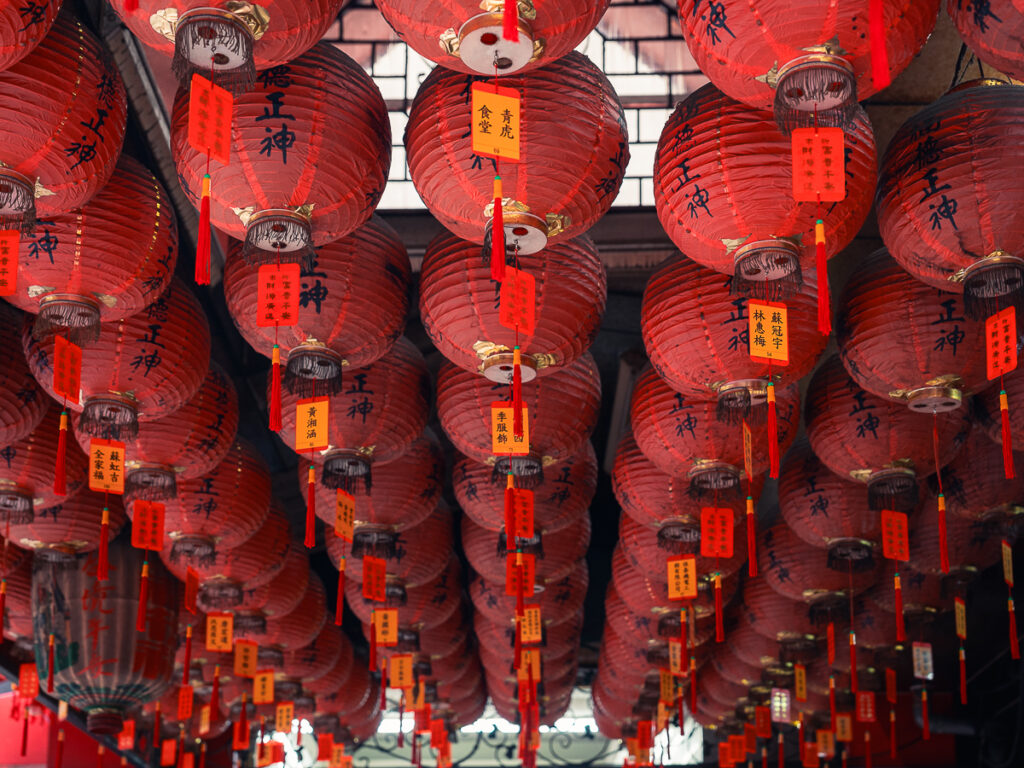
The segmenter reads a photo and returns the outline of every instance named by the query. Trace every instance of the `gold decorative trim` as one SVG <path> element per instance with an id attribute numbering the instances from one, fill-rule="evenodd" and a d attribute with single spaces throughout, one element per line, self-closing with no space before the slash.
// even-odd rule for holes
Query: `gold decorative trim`
<path id="1" fill-rule="evenodd" d="M 532 0 L 518 0 L 517 5 L 518 16 L 522 19 L 532 21 L 536 19 L 536 10 Z M 482 0 L 479 6 L 484 12 L 495 13 L 503 13 L 505 4 L 505 0 Z"/>
<path id="2" fill-rule="evenodd" d="M 549 239 L 557 236 L 563 233 L 572 224 L 571 217 L 566 214 L 546 213 L 546 219 L 548 231 L 547 235 Z"/>

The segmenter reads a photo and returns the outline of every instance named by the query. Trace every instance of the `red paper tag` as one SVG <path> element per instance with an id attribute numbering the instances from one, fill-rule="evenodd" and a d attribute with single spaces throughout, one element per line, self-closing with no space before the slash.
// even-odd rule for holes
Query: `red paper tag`
<path id="1" fill-rule="evenodd" d="M 222 165 L 229 165 L 230 158 L 233 100 L 231 93 L 196 73 L 192 78 L 189 100 L 188 141 L 191 147 L 200 153 L 207 154 Z"/>
<path id="2" fill-rule="evenodd" d="M 758 736 L 754 725 L 747 723 L 744 726 L 744 733 L 745 751 L 749 754 L 754 754 L 757 750 L 757 740 Z"/>
<path id="3" fill-rule="evenodd" d="M 535 576 L 535 556 L 531 554 L 521 554 L 513 552 L 506 555 L 506 595 L 515 596 L 521 593 L 526 596 L 532 596 L 534 592 Z M 520 559 L 521 566 L 517 566 L 517 558 Z M 520 588 L 520 572 L 522 576 L 522 585 Z"/>
<path id="4" fill-rule="evenodd" d="M 771 718 L 771 711 L 769 706 L 757 706 L 755 709 L 755 731 L 757 736 L 761 738 L 770 738 L 772 733 Z"/>
<path id="5" fill-rule="evenodd" d="M 818 749 L 818 745 L 817 741 L 808 741 L 801 744 L 801 765 L 805 768 L 819 768 Z"/>
<path id="6" fill-rule="evenodd" d="M 243 729 L 241 720 L 233 722 L 233 731 L 232 748 L 237 751 L 240 750 L 247 750 L 249 746 L 251 726 L 247 721 Z"/>
<path id="7" fill-rule="evenodd" d="M 130 750 L 134 748 L 135 740 L 136 724 L 134 719 L 124 719 L 122 729 L 117 736 L 117 748 L 120 750 Z"/>
<path id="8" fill-rule="evenodd" d="M 160 754 L 160 767 L 174 766 L 176 761 L 177 753 L 177 738 L 168 738 L 162 740 Z"/>
<path id="9" fill-rule="evenodd" d="M 197 600 L 199 585 L 199 576 L 197 571 L 189 565 L 186 572 L 185 591 L 185 605 L 187 610 L 193 614 L 197 614 Z"/>
<path id="10" fill-rule="evenodd" d="M 638 752 L 645 752 L 649 750 L 653 747 L 653 721 L 649 720 L 640 720 L 637 725 Z"/>
<path id="11" fill-rule="evenodd" d="M 527 272 L 506 266 L 505 277 L 501 284 L 500 295 L 499 321 L 502 326 L 528 336 L 532 335 L 535 330 L 536 290 L 534 276 Z"/>
<path id="12" fill-rule="evenodd" d="M 333 745 L 333 733 L 322 733 L 317 735 L 317 759 L 321 761 L 324 760 L 329 759 Z"/>
<path id="13" fill-rule="evenodd" d="M 856 718 L 858 722 L 868 722 L 872 723 L 876 721 L 875 702 L 875 692 L 862 690 L 857 692 L 856 703 Z"/>
<path id="14" fill-rule="evenodd" d="M 38 671 L 35 663 L 24 663 L 19 666 L 19 670 L 18 693 L 21 698 L 30 700 L 35 698 L 39 695 L 40 687 Z"/>
<path id="15" fill-rule="evenodd" d="M 898 699 L 897 675 L 895 670 L 891 668 L 886 668 L 886 697 L 887 703 L 896 704 Z"/>
<path id="16" fill-rule="evenodd" d="M 0 296 L 10 296 L 16 294 L 18 258 L 20 243 L 20 233 L 16 230 L 0 230 Z"/>
<path id="17" fill-rule="evenodd" d="M 362 560 L 363 576 L 362 593 L 364 598 L 376 602 L 386 602 L 386 563 L 384 559 L 371 556 L 364 556 Z"/>
<path id="18" fill-rule="evenodd" d="M 532 490 L 513 487 L 512 492 L 514 535 L 519 538 L 534 538 L 534 494 Z"/>
<path id="19" fill-rule="evenodd" d="M 1011 306 L 985 319 L 987 377 L 991 380 L 997 378 L 1016 369 L 1018 361 L 1015 307 Z"/>
<path id="20" fill-rule="evenodd" d="M 89 488 L 93 491 L 114 493 L 120 495 L 124 493 L 124 478 L 125 444 L 118 441 L 93 438 L 90 442 Z"/>
<path id="21" fill-rule="evenodd" d="M 715 557 L 728 558 L 733 557 L 733 510 L 726 508 L 718 508 L 706 507 L 701 509 L 701 556 L 707 558 Z"/>
<path id="22" fill-rule="evenodd" d="M 78 403 L 80 398 L 82 353 L 81 348 L 61 335 L 57 335 L 55 339 L 53 375 L 53 385 L 55 393 L 60 397 L 66 398 L 69 402 Z"/>
<path id="23" fill-rule="evenodd" d="M 696 566 L 696 555 L 679 555 L 667 558 L 667 573 L 668 593 L 670 600 L 681 600 L 696 599 L 698 592 Z"/>
<path id="24" fill-rule="evenodd" d="M 177 710 L 178 721 L 182 721 L 191 717 L 193 712 L 194 698 L 194 691 L 191 685 L 184 685 L 179 687 L 178 695 Z"/>
<path id="25" fill-rule="evenodd" d="M 182 756 L 180 764 L 180 768 L 195 768 L 195 757 L 193 753 L 186 751 Z"/>
<path id="26" fill-rule="evenodd" d="M 844 133 L 842 128 L 797 128 L 792 131 L 793 195 L 795 202 L 839 202 L 845 199 L 845 174 Z"/>
<path id="27" fill-rule="evenodd" d="M 258 274 L 257 307 L 257 323 L 258 327 L 291 326 L 296 325 L 298 321 L 300 290 L 300 266 L 297 262 L 288 264 L 267 264 L 259 267 Z"/>
<path id="28" fill-rule="evenodd" d="M 795 699 L 799 702 L 806 702 L 807 698 L 807 692 L 806 669 L 804 665 L 800 664 L 794 664 L 794 685 Z"/>
<path id="29" fill-rule="evenodd" d="M 165 504 L 158 502 L 137 499 L 132 502 L 133 511 L 131 537 L 132 546 L 136 548 L 158 552 L 163 549 L 165 510 Z"/>
<path id="30" fill-rule="evenodd" d="M 881 519 L 883 554 L 884 558 L 902 561 L 909 561 L 909 549 L 908 516 L 904 513 L 891 510 L 882 510 Z"/>

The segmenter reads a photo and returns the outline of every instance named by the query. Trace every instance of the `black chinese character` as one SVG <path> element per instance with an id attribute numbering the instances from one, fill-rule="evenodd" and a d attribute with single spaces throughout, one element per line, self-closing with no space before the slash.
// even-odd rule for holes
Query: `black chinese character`
<path id="1" fill-rule="evenodd" d="M 282 163 L 287 164 L 287 152 L 294 145 L 296 138 L 295 132 L 290 130 L 285 123 L 282 123 L 280 130 L 272 134 L 272 129 L 268 126 L 265 130 L 269 135 L 262 140 L 262 146 L 260 153 L 272 158 L 274 149 L 280 150 Z"/>
<path id="2" fill-rule="evenodd" d="M 316 314 L 321 314 L 322 303 L 327 297 L 329 293 L 327 286 L 321 283 L 320 279 L 316 279 L 313 285 L 303 282 L 299 296 L 299 303 L 302 308 L 307 308 L 310 303 L 314 303 Z"/>
<path id="3" fill-rule="evenodd" d="M 255 118 L 255 122 L 259 122 L 272 119 L 295 120 L 294 115 L 280 112 L 283 105 L 283 100 L 285 93 L 281 91 L 276 91 L 265 95 L 265 99 L 271 103 L 271 108 L 263 107 L 263 114 Z"/>

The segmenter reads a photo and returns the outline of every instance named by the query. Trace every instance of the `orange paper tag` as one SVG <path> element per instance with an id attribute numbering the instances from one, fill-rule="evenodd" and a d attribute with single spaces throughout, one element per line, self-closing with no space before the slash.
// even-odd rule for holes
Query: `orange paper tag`
<path id="1" fill-rule="evenodd" d="M 793 199 L 798 202 L 838 202 L 845 199 L 845 174 L 844 133 L 842 128 L 797 128 L 792 131 L 793 187 Z"/>
<path id="2" fill-rule="evenodd" d="M 661 669 L 659 672 L 659 696 L 660 702 L 671 706 L 675 701 L 675 679 L 671 671 L 667 669 Z"/>
<path id="3" fill-rule="evenodd" d="M 90 442 L 89 488 L 93 491 L 114 493 L 120 495 L 124 493 L 124 478 L 125 444 L 118 441 L 94 438 Z"/>
<path id="4" fill-rule="evenodd" d="M 249 678 L 253 677 L 256 671 L 258 655 L 258 644 L 254 642 L 245 640 L 237 640 L 234 644 L 234 662 L 233 669 L 235 676 Z"/>
<path id="5" fill-rule="evenodd" d="M 801 765 L 805 768 L 819 768 L 819 763 L 817 745 L 817 740 L 813 741 L 806 741 L 801 744 Z"/>
<path id="6" fill-rule="evenodd" d="M 362 593 L 364 598 L 376 602 L 386 602 L 386 560 L 368 555 L 363 557 L 362 564 L 363 574 Z"/>
<path id="7" fill-rule="evenodd" d="M 398 613 L 397 609 L 382 609 L 378 608 L 373 611 L 372 618 L 376 634 L 376 642 L 379 646 L 388 647 L 396 646 L 398 642 Z"/>
<path id="8" fill-rule="evenodd" d="M 294 717 L 294 702 L 282 702 L 276 706 L 275 713 L 275 730 L 286 734 L 292 730 Z"/>
<path id="9" fill-rule="evenodd" d="M 856 701 L 856 718 L 857 722 L 872 723 L 876 721 L 875 704 L 875 692 L 862 690 L 857 692 Z"/>
<path id="10" fill-rule="evenodd" d="M 160 766 L 162 767 L 175 765 L 177 754 L 177 738 L 162 739 L 160 753 Z"/>
<path id="11" fill-rule="evenodd" d="M 261 704 L 270 704 L 274 702 L 274 670 L 263 669 L 265 670 L 258 670 L 253 676 L 253 703 L 258 705 Z"/>
<path id="12" fill-rule="evenodd" d="M 535 576 L 535 556 L 531 554 L 521 554 L 513 552 L 506 555 L 506 595 L 515 596 L 521 593 L 527 596 L 532 596 L 534 592 Z"/>
<path id="13" fill-rule="evenodd" d="M 20 697 L 29 700 L 36 698 L 39 694 L 40 690 L 38 671 L 35 663 L 24 663 L 19 666 L 18 691 Z"/>
<path id="14" fill-rule="evenodd" d="M 55 393 L 73 403 L 78 403 L 80 399 L 82 354 L 81 348 L 61 335 L 56 335 L 55 340 L 53 371 L 53 385 Z"/>
<path id="15" fill-rule="evenodd" d="M 836 720 L 835 741 L 848 742 L 853 741 L 853 715 L 850 713 L 836 713 Z"/>
<path id="16" fill-rule="evenodd" d="M 177 706 L 177 715 L 179 721 L 187 720 L 192 716 L 194 703 L 194 691 L 191 685 L 183 685 L 179 687 Z"/>
<path id="17" fill-rule="evenodd" d="M 681 677 L 685 675 L 687 671 L 683 666 L 682 657 L 682 644 L 679 639 L 670 638 L 668 641 L 668 654 L 671 674 Z"/>
<path id="18" fill-rule="evenodd" d="M 233 101 L 231 93 L 197 73 L 192 78 L 189 97 L 188 140 L 191 147 L 200 153 L 208 155 L 222 165 L 229 165 L 230 153 Z"/>
<path id="19" fill-rule="evenodd" d="M 302 399 L 296 404 L 296 421 L 295 444 L 294 449 L 298 452 L 323 450 L 327 448 L 329 444 L 328 426 L 329 412 L 329 401 L 327 397 Z"/>
<path id="20" fill-rule="evenodd" d="M 707 558 L 715 557 L 724 558 L 732 558 L 734 546 L 733 521 L 733 510 L 726 508 L 718 508 L 706 507 L 701 509 L 701 556 Z"/>
<path id="21" fill-rule="evenodd" d="M 734 734 L 729 736 L 729 743 L 731 755 L 734 762 L 738 762 L 743 760 L 745 756 L 745 737 L 741 734 Z"/>
<path id="22" fill-rule="evenodd" d="M 520 156 L 520 93 L 516 90 L 481 81 L 473 83 L 471 89 L 472 121 L 472 150 L 474 154 L 497 158 L 518 163 Z"/>
<path id="23" fill-rule="evenodd" d="M 961 640 L 965 640 L 967 636 L 966 604 L 963 598 L 957 597 L 954 599 L 955 617 L 955 630 L 957 635 Z"/>
<path id="24" fill-rule="evenodd" d="M 259 267 L 257 291 L 257 326 L 262 327 L 284 327 L 296 325 L 298 321 L 300 292 L 300 266 L 297 262 L 289 264 L 266 264 Z"/>
<path id="25" fill-rule="evenodd" d="M 510 401 L 492 402 L 491 409 L 492 433 L 492 452 L 496 455 L 512 456 L 528 455 L 530 447 L 528 406 L 523 405 L 523 434 L 517 438 L 514 433 L 514 410 Z"/>
<path id="26" fill-rule="evenodd" d="M 800 664 L 794 665 L 794 683 L 795 699 L 799 702 L 806 702 L 807 698 L 807 692 L 806 669 L 804 665 Z"/>
<path id="27" fill-rule="evenodd" d="M 667 558 L 667 574 L 668 592 L 670 600 L 682 600 L 695 599 L 698 593 L 695 555 L 680 555 Z"/>
<path id="28" fill-rule="evenodd" d="M 411 689 L 414 683 L 413 668 L 413 658 L 412 654 L 395 654 L 390 657 L 389 662 L 389 686 L 396 689 Z"/>
<path id="29" fill-rule="evenodd" d="M 336 498 L 335 531 L 336 535 L 348 542 L 352 542 L 354 533 L 355 513 L 355 499 L 353 495 L 339 488 L 336 492 Z"/>
<path id="30" fill-rule="evenodd" d="M 832 759 L 835 755 L 835 734 L 831 729 L 819 729 L 816 732 L 817 751 L 819 756 L 823 756 L 827 759 Z M 817 767 L 818 763 L 816 759 L 815 766 Z M 843 716 L 849 718 L 848 714 Z M 837 721 L 839 716 L 837 714 Z"/>
<path id="31" fill-rule="evenodd" d="M 535 277 L 528 272 L 506 266 L 504 279 L 501 284 L 499 302 L 499 321 L 502 326 L 530 337 L 535 332 L 536 294 Z"/>
<path id="32" fill-rule="evenodd" d="M 1004 580 L 1007 585 L 1012 588 L 1014 584 L 1013 555 L 1012 547 L 1006 540 L 1002 540 L 1001 545 L 1002 563 Z"/>
<path id="33" fill-rule="evenodd" d="M 882 532 L 883 556 L 888 559 L 903 561 L 909 560 L 909 547 L 908 516 L 904 513 L 891 510 L 883 510 L 880 515 Z"/>
<path id="34" fill-rule="evenodd" d="M 987 377 L 991 380 L 999 377 L 1014 370 L 1018 363 L 1015 307 L 1011 306 L 987 318 L 985 324 Z"/>
<path id="35" fill-rule="evenodd" d="M 532 490 L 519 488 L 512 488 L 512 495 L 514 531 L 515 536 L 519 538 L 534 538 L 534 494 Z"/>
<path id="36" fill-rule="evenodd" d="M 208 613 L 206 617 L 206 651 L 229 652 L 233 650 L 233 615 L 229 613 Z"/>
<path id="37" fill-rule="evenodd" d="M 198 730 L 198 734 L 202 736 L 208 734 L 210 730 L 212 705 L 208 704 L 201 706 L 200 710 Z"/>
<path id="38" fill-rule="evenodd" d="M 752 433 L 745 418 L 742 423 L 743 444 L 744 456 L 744 468 L 748 483 L 752 482 L 753 452 L 753 448 Z"/>
<path id="39" fill-rule="evenodd" d="M 20 233 L 16 230 L 0 230 L 0 296 L 10 296 L 16 294 L 19 247 L 20 249 Z M 77 391 L 74 400 L 77 402 Z"/>
<path id="40" fill-rule="evenodd" d="M 517 672 L 517 680 L 521 682 L 532 680 L 537 681 L 541 680 L 541 658 L 539 649 L 534 648 L 532 649 L 521 649 L 520 666 Z"/>
<path id="41" fill-rule="evenodd" d="M 131 543 L 135 548 L 160 552 L 163 547 L 165 511 L 165 504 L 158 502 L 137 499 L 132 502 L 133 510 L 131 532 Z"/>
<path id="42" fill-rule="evenodd" d="M 134 748 L 135 742 L 136 723 L 134 719 L 124 719 L 122 729 L 117 736 L 117 748 L 120 750 L 130 750 Z"/>
<path id="43" fill-rule="evenodd" d="M 771 360 L 775 365 L 788 365 L 788 311 L 786 305 L 778 302 L 768 302 L 748 301 L 749 321 L 749 352 L 751 358 L 759 360 Z"/>
<path id="44" fill-rule="evenodd" d="M 543 640 L 543 635 L 541 615 L 541 609 L 539 605 L 525 605 L 522 618 L 519 621 L 520 640 L 521 644 L 525 645 L 540 644 Z"/>
<path id="45" fill-rule="evenodd" d="M 345 756 L 343 743 L 338 745 L 333 745 L 331 750 L 329 764 L 329 768 L 343 768 L 343 765 Z"/>

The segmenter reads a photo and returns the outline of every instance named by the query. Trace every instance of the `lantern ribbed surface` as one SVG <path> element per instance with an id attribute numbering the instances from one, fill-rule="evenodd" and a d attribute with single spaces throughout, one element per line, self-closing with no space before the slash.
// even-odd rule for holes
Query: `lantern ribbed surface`
<path id="1" fill-rule="evenodd" d="M 579 562 L 570 574 L 558 580 L 542 584 L 539 578 L 536 585 L 544 587 L 531 598 L 527 595 L 526 600 L 540 605 L 542 617 L 554 624 L 572 620 L 582 605 L 589 581 L 589 575 L 586 562 Z M 467 586 L 475 609 L 487 619 L 493 622 L 500 623 L 515 615 L 516 596 L 506 595 L 504 583 L 490 582 L 475 574 Z"/>
<path id="2" fill-rule="evenodd" d="M 597 458 L 592 444 L 588 439 L 580 451 L 563 461 L 545 475 L 541 483 L 533 488 L 534 500 L 534 524 L 548 531 L 555 531 L 570 525 L 586 512 L 596 490 L 598 473 Z M 463 511 L 478 524 L 490 530 L 499 531 L 504 525 L 504 485 L 491 483 L 492 467 L 462 456 L 457 460 L 453 469 L 453 481 L 455 497 Z"/>
<path id="3" fill-rule="evenodd" d="M 1022 159 L 1021 142 L 1016 139 L 1024 122 L 1024 87 L 981 80 L 955 88 L 932 104 L 915 113 L 894 135 L 881 164 L 877 197 L 878 227 L 890 254 L 915 277 L 943 291 L 966 292 L 968 310 L 980 318 L 1010 303 L 1018 303 L 1024 258 L 1024 225 L 1015 214 L 1024 202 L 1024 181 L 1015 171 Z M 986 258 L 1002 252 L 1012 260 Z"/>
<path id="4" fill-rule="evenodd" d="M 323 585 L 316 573 L 311 573 L 305 590 L 298 606 L 291 612 L 282 616 L 267 620 L 267 645 L 287 650 L 303 648 L 314 642 L 327 622 L 326 603 L 326 593 Z M 303 677 L 307 669 L 301 664 L 294 664 L 289 668 L 287 655 L 285 661 L 285 673 L 291 676 Z"/>
<path id="5" fill-rule="evenodd" d="M 304 353 L 327 349 L 336 364 L 344 367 L 342 385 L 347 371 L 371 364 L 387 352 L 403 330 L 408 309 L 410 270 L 409 258 L 397 232 L 380 217 L 373 217 L 346 236 L 318 248 L 311 264 L 301 270 L 298 319 L 296 325 L 260 327 L 258 306 L 259 266 L 246 263 L 241 242 L 232 240 L 223 274 L 225 299 L 236 326 L 251 346 L 267 358 L 272 357 L 274 344 L 280 345 L 282 363 L 302 377 Z"/>
<path id="6" fill-rule="evenodd" d="M 420 314 L 428 335 L 446 358 L 467 371 L 478 372 L 491 355 L 510 352 L 517 344 L 523 353 L 534 358 L 539 376 L 555 371 L 579 358 L 593 342 L 604 311 L 607 294 L 606 272 L 596 248 L 590 238 L 582 237 L 557 242 L 533 255 L 519 255 L 515 266 L 535 279 L 535 328 L 532 334 L 505 327 L 500 321 L 499 302 L 495 300 L 495 284 L 492 280 L 490 267 L 479 258 L 480 246 L 443 232 L 427 246 L 421 273 L 420 296 Z"/>
<path id="7" fill-rule="evenodd" d="M 1002 450 L 999 444 L 992 442 L 982 430 L 976 427 L 970 431 L 963 450 L 941 471 L 942 485 L 948 511 L 952 513 L 972 520 L 987 520 L 997 524 L 1024 512 L 1024 473 L 1016 472 L 1013 479 L 1005 479 Z M 938 489 L 934 476 L 928 482 L 933 493 Z"/>
<path id="8" fill-rule="evenodd" d="M 630 565 L 644 573 L 650 580 L 666 579 L 668 558 L 681 554 L 696 554 L 696 571 L 699 577 L 717 572 L 726 577 L 738 572 L 747 562 L 747 542 L 745 525 L 735 522 L 733 528 L 733 556 L 729 558 L 706 557 L 700 556 L 700 542 L 678 541 L 659 537 L 658 532 L 640 525 L 627 515 L 620 517 L 619 537 L 621 549 Z M 698 517 L 697 530 L 699 535 L 700 527 Z"/>
<path id="9" fill-rule="evenodd" d="M 627 643 L 644 645 L 662 643 L 671 638 L 678 638 L 680 634 L 680 619 L 679 612 L 664 612 L 660 616 L 646 615 L 636 612 L 634 606 L 625 602 L 618 594 L 613 585 L 609 585 L 605 602 L 606 625 L 613 632 L 617 634 Z M 689 640 L 691 647 L 702 645 L 713 638 L 715 630 L 713 618 L 707 615 L 694 622 L 693 632 Z"/>
<path id="10" fill-rule="evenodd" d="M 44 38 L 54 23 L 64 0 L 47 0 L 24 6 L 19 0 L 4 0 L 0 5 L 0 72 L 12 66 L 34 50 Z"/>
<path id="11" fill-rule="evenodd" d="M 932 386 L 956 389 L 966 396 L 987 386 L 983 323 L 966 317 L 964 297 L 927 286 L 915 279 L 890 258 L 883 249 L 862 260 L 844 290 L 837 326 L 837 337 L 843 364 L 857 384 L 878 397 L 902 400 L 914 407 L 916 394 Z"/>
<path id="12" fill-rule="evenodd" d="M 988 65 L 1017 79 L 1024 79 L 1024 54 L 1019 42 L 1024 34 L 1024 10 L 1016 0 L 988 0 L 982 4 L 965 3 L 960 0 L 945 0 L 945 9 L 955 25 L 959 35 L 975 55 Z"/>
<path id="13" fill-rule="evenodd" d="M 0 446 L 6 446 L 28 436 L 42 420 L 51 402 L 33 377 L 21 348 L 20 332 L 23 322 L 23 314 L 7 303 L 0 303 Z"/>
<path id="14" fill-rule="evenodd" d="M 38 193 L 34 211 L 41 218 L 83 206 L 105 185 L 113 173 L 125 133 L 127 106 L 122 78 L 99 40 L 68 11 L 58 16 L 47 36 L 32 52 L 0 74 L 0 135 L 7 137 L 0 149 L 0 162 L 50 193 Z M 5 182 L 0 197 L 11 193 Z"/>
<path id="15" fill-rule="evenodd" d="M 734 626 L 729 627 L 727 635 L 728 639 L 728 647 L 739 661 L 750 666 L 763 668 L 779 664 L 779 643 L 773 638 L 765 637 L 754 630 L 753 625 L 744 619 L 741 615 Z"/>
<path id="16" fill-rule="evenodd" d="M 827 256 L 834 256 L 853 240 L 871 208 L 876 179 L 876 152 L 870 123 L 861 109 L 846 136 L 848 152 L 845 168 L 846 200 L 819 208 L 816 202 L 794 202 L 790 139 L 778 129 L 770 112 L 735 102 L 709 83 L 679 103 L 661 133 L 654 168 L 655 205 L 666 233 L 687 257 L 718 273 L 741 276 L 744 285 L 761 297 L 778 298 L 796 283 L 795 266 L 810 278 L 804 292 L 815 290 L 815 224 L 820 212 L 825 227 Z M 793 256 L 768 260 L 759 257 L 755 243 L 785 239 Z M 811 314 L 808 332 L 815 332 Z"/>
<path id="17" fill-rule="evenodd" d="M 500 165 L 504 210 L 511 212 L 510 199 L 526 206 L 533 215 L 543 219 L 551 214 L 566 217 L 559 239 L 571 238 L 586 231 L 609 209 L 618 192 L 629 158 L 628 136 L 622 106 L 607 77 L 582 54 L 574 52 L 531 73 L 500 78 L 503 86 L 518 89 L 522 93 L 520 163 Z M 472 154 L 471 137 L 470 86 L 479 78 L 436 67 L 424 80 L 413 102 L 405 132 L 405 143 L 410 173 L 420 196 L 439 222 L 458 237 L 477 243 L 482 243 L 490 216 L 484 216 L 485 207 L 494 203 L 493 184 L 496 166 Z"/>
<path id="18" fill-rule="evenodd" d="M 570 525 L 557 531 L 548 533 L 535 524 L 534 532 L 541 551 L 535 552 L 534 539 L 517 539 L 522 551 L 536 553 L 535 565 L 537 578 L 556 580 L 567 575 L 572 570 L 579 559 L 585 556 L 591 537 L 591 527 L 589 515 L 583 515 Z M 506 575 L 505 537 L 497 532 L 483 528 L 466 516 L 462 518 L 461 535 L 462 547 L 470 564 L 482 577 L 495 582 L 503 582 Z"/>
<path id="19" fill-rule="evenodd" d="M 33 640 L 32 584 L 33 558 L 31 554 L 16 547 L 8 547 L 7 559 L 9 567 L 4 576 L 7 592 L 3 624 L 0 628 L 4 637 L 18 643 L 23 648 L 31 647 Z M 17 566 L 10 565 L 16 559 Z"/>
<path id="20" fill-rule="evenodd" d="M 365 664 L 357 662 L 353 664 L 350 676 L 346 683 L 335 691 L 317 696 L 318 711 L 335 714 L 342 718 L 346 717 L 362 707 L 366 702 L 376 692 L 376 686 L 372 685 Z"/>
<path id="21" fill-rule="evenodd" d="M 632 611 L 640 615 L 658 617 L 668 612 L 677 612 L 682 605 L 680 601 L 670 600 L 668 596 L 667 580 L 664 576 L 653 580 L 639 570 L 630 565 L 620 546 L 612 556 L 612 583 L 621 599 L 625 601 Z M 699 574 L 698 597 L 690 603 L 698 618 L 714 614 L 715 604 L 712 585 L 705 574 Z M 723 605 L 728 605 L 738 590 L 739 582 L 738 577 L 727 577 L 722 579 Z"/>
<path id="22" fill-rule="evenodd" d="M 246 221 L 232 209 L 256 212 L 303 209 L 298 214 L 308 223 L 313 246 L 325 245 L 351 232 L 368 220 L 384 189 L 391 156 L 391 133 L 385 104 L 377 86 L 356 62 L 330 43 L 319 43 L 297 58 L 259 78 L 253 91 L 234 97 L 230 164 L 211 164 L 211 222 L 219 231 L 241 240 L 246 236 Z M 171 146 L 183 190 L 198 208 L 203 178 L 207 166 L 206 155 L 189 146 L 187 136 L 189 93 L 179 89 L 172 113 Z M 264 115 L 274 118 L 265 123 Z"/>
<path id="23" fill-rule="evenodd" d="M 433 629 L 451 620 L 461 605 L 462 588 L 460 580 L 460 568 L 457 558 L 451 558 L 446 571 L 435 580 L 422 586 L 407 587 L 395 578 L 389 579 L 386 588 L 387 600 L 382 603 L 370 601 L 363 597 L 360 581 L 348 577 L 345 581 L 345 602 L 363 624 L 370 623 L 373 608 L 397 609 L 399 626 Z"/>
<path id="24" fill-rule="evenodd" d="M 116 496 L 106 496 L 84 488 L 76 493 L 64 497 L 52 507 L 37 510 L 33 521 L 19 525 L 12 523 L 9 529 L 11 542 L 24 548 L 34 550 L 38 556 L 54 559 L 66 559 L 73 555 L 91 551 L 99 547 L 104 506 L 109 509 L 109 540 L 114 540 L 128 519 L 120 498 Z"/>
<path id="25" fill-rule="evenodd" d="M 900 573 L 903 598 L 903 606 L 905 614 L 915 613 L 933 616 L 953 608 L 953 596 L 944 588 L 942 575 L 932 572 L 931 562 L 927 561 L 928 570 L 917 570 L 905 562 L 895 563 L 886 560 L 884 569 L 880 575 L 876 587 L 869 591 L 866 596 L 868 602 L 890 613 L 895 613 L 895 602 L 893 578 L 895 572 Z"/>
<path id="26" fill-rule="evenodd" d="M 558 472 L 557 468 L 551 466 L 571 457 L 580 451 L 595 426 L 600 403 L 601 385 L 596 364 L 588 353 L 559 372 L 522 383 L 522 398 L 528 413 L 530 438 L 530 456 L 512 458 L 512 474 L 540 479 L 548 472 Z M 495 457 L 492 453 L 491 403 L 511 399 L 510 387 L 496 383 L 447 363 L 442 365 L 438 375 L 438 413 L 443 428 L 459 452 L 478 462 L 495 465 Z M 505 457 L 498 460 L 498 466 L 504 470 Z"/>
<path id="27" fill-rule="evenodd" d="M 1015 405 L 1024 402 L 1024 372 L 1019 368 L 994 381 L 973 399 L 971 403 L 977 426 L 985 431 L 994 442 L 1002 445 L 1002 434 L 1000 404 L 1000 393 L 1004 387 L 1008 398 L 1008 410 L 1012 448 L 1016 451 L 1024 450 L 1024 410 Z"/>
<path id="28" fill-rule="evenodd" d="M 941 568 L 940 541 L 937 500 L 933 495 L 909 522 L 910 536 L 910 555 L 909 566 L 916 571 L 944 577 L 948 594 L 962 596 L 958 590 L 982 571 L 1001 560 L 1000 542 L 1002 537 L 1000 527 L 993 522 L 966 518 L 946 511 L 947 543 L 950 571 L 948 575 L 943 573 Z"/>
<path id="29" fill-rule="evenodd" d="M 98 340 L 82 349 L 81 382 L 82 403 L 68 402 L 68 408 L 81 415 L 77 422 L 78 428 L 89 434 L 131 442 L 137 431 L 138 422 L 152 421 L 171 414 L 186 403 L 199 390 L 208 370 L 211 340 L 207 320 L 197 299 L 182 281 L 175 279 L 165 294 L 131 318 L 103 325 Z M 54 341 L 52 337 L 40 342 L 33 340 L 30 327 L 26 326 L 22 340 L 27 359 L 37 380 L 55 400 L 60 400 L 53 388 Z"/>
<path id="30" fill-rule="evenodd" d="M 306 592 L 306 587 L 311 575 L 308 556 L 305 549 L 299 543 L 292 541 L 282 570 L 268 583 L 243 589 L 243 602 L 233 611 L 237 614 L 248 613 L 266 618 L 274 618 L 290 613 L 296 609 Z M 197 603 L 200 609 L 217 611 L 203 600 L 204 595 L 197 595 Z M 239 622 L 236 621 L 235 632 L 239 633 Z"/>
<path id="31" fill-rule="evenodd" d="M 507 656 L 514 652 L 515 623 L 514 614 L 499 622 L 493 621 L 479 613 L 475 613 L 473 623 L 473 630 L 481 647 L 488 647 L 496 654 Z M 542 615 L 542 619 L 545 623 L 542 632 L 541 649 L 552 649 L 559 655 L 565 652 L 568 648 L 577 646 L 583 622 L 583 616 L 581 612 L 564 621 L 553 623 Z"/>
<path id="32" fill-rule="evenodd" d="M 346 635 L 338 631 L 340 646 L 338 656 L 333 665 L 323 675 L 304 681 L 303 687 L 304 692 L 318 697 L 336 692 L 346 684 L 352 675 L 354 666 L 358 663 L 354 658 L 352 646 Z M 333 627 L 333 624 L 328 624 L 321 632 Z M 304 649 L 299 649 L 296 654 L 304 655 Z"/>

